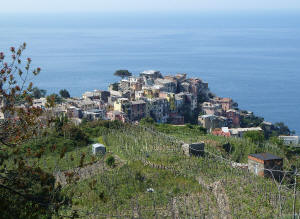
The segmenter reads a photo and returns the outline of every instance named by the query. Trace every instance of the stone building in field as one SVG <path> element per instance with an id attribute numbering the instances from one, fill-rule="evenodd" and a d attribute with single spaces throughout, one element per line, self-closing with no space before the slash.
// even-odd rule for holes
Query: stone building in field
<path id="1" fill-rule="evenodd" d="M 260 153 L 258 154 L 252 154 L 248 155 L 248 170 L 256 175 L 264 177 L 269 177 L 273 178 L 273 176 L 276 180 L 280 180 L 282 176 L 283 164 L 283 160 L 282 158 L 272 154 L 268 153 Z"/>
<path id="2" fill-rule="evenodd" d="M 187 156 L 202 156 L 204 155 L 204 151 L 205 143 L 203 142 L 199 142 L 197 143 L 187 144 L 183 144 L 182 147 L 183 153 Z"/>

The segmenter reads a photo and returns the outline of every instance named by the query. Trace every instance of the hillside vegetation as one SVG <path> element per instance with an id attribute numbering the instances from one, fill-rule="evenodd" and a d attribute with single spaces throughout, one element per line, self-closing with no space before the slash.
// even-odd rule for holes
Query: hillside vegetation
<path id="1" fill-rule="evenodd" d="M 232 161 L 246 164 L 248 153 L 270 152 L 284 158 L 285 170 L 289 171 L 299 165 L 299 157 L 275 142 L 266 141 L 257 145 L 249 139 L 241 139 L 218 137 L 206 134 L 204 130 L 194 125 L 178 126 L 151 124 L 135 125 L 104 121 L 84 122 L 80 127 L 71 126 L 67 129 L 53 128 L 41 137 L 23 146 L 25 153 L 30 148 L 32 156 L 27 162 L 38 162 L 40 168 L 55 175 L 57 186 L 61 186 L 64 197 L 70 200 L 70 204 L 59 211 L 57 216 L 91 218 L 111 218 L 115 217 L 124 218 L 272 218 L 282 216 L 291 216 L 293 212 L 294 190 L 293 185 L 293 175 L 287 174 L 282 185 L 273 180 L 255 176 L 244 169 L 233 168 Z M 189 157 L 184 155 L 181 147 L 183 142 L 189 143 L 205 141 L 205 155 L 201 157 Z M 107 154 L 94 156 L 91 152 L 91 145 L 94 141 L 102 143 L 107 147 Z M 297 194 L 296 205 L 296 212 L 300 211 L 300 199 Z M 296 188 L 299 194 L 300 187 Z"/>
<path id="2" fill-rule="evenodd" d="M 162 125 L 138 126 L 113 122 L 99 122 L 85 123 L 80 128 L 91 140 L 100 141 L 106 145 L 108 150 L 107 155 L 94 157 L 89 146 L 76 149 L 79 154 L 83 152 L 87 158 L 81 168 L 86 168 L 93 163 L 99 163 L 97 171 L 92 170 L 70 177 L 67 184 L 63 188 L 64 194 L 72 199 L 72 207 L 63 209 L 60 213 L 64 215 L 77 215 L 82 217 L 99 218 L 119 217 L 124 218 L 197 218 L 201 217 L 218 218 L 269 218 L 292 215 L 293 209 L 293 195 L 292 178 L 287 176 L 283 186 L 273 180 L 254 176 L 246 170 L 232 167 L 230 160 L 246 163 L 248 154 L 263 151 L 267 151 L 284 157 L 286 170 L 297 164 L 297 157 L 288 159 L 286 151 L 275 145 L 265 141 L 263 145 L 257 145 L 248 139 L 232 139 L 207 135 L 197 126 L 178 126 Z M 205 157 L 188 157 L 183 155 L 181 147 L 182 142 L 196 142 L 205 140 Z M 75 151 L 68 151 L 63 159 L 66 164 Z M 300 206 L 299 197 L 296 201 L 296 208 L 298 213 Z M 75 163 L 73 159 L 69 166 L 70 170 Z M 225 145 L 231 144 L 231 150 L 226 149 Z M 113 163 L 106 162 L 113 156 Z"/>

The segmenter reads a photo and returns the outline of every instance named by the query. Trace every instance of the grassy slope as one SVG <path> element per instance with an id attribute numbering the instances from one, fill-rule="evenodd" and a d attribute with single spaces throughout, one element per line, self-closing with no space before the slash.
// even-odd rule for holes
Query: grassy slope
<path id="1" fill-rule="evenodd" d="M 83 153 L 85 154 L 84 165 L 88 165 L 97 161 L 103 164 L 105 170 L 87 179 L 81 180 L 64 187 L 64 192 L 73 198 L 73 207 L 64 209 L 60 212 L 66 216 L 73 210 L 78 210 L 78 214 L 83 217 L 106 218 L 110 215 L 121 215 L 122 218 L 135 216 L 144 218 L 163 217 L 171 218 L 175 215 L 181 218 L 190 218 L 203 216 L 224 218 L 224 214 L 234 218 L 267 218 L 279 216 L 278 190 L 272 180 L 256 177 L 243 170 L 234 169 L 222 159 L 208 154 L 204 157 L 187 157 L 183 155 L 180 144 L 182 140 L 188 143 L 202 141 L 206 143 L 205 150 L 224 158 L 246 163 L 248 154 L 265 150 L 284 157 L 286 166 L 290 166 L 292 162 L 285 157 L 284 150 L 267 143 L 262 146 L 258 146 L 244 139 L 231 139 L 206 135 L 196 126 L 188 126 L 176 127 L 168 125 L 156 125 L 150 129 L 138 126 L 124 125 L 97 122 L 85 125 L 80 128 L 88 135 L 93 143 L 101 136 L 108 150 L 108 155 L 94 157 L 91 153 L 91 147 L 85 144 L 79 144 L 74 141 L 70 142 L 61 136 L 57 141 L 58 148 L 54 153 L 46 152 L 41 159 L 33 158 L 29 162 L 39 162 L 40 166 L 50 172 L 61 171 L 78 167 Z M 281 193 L 282 199 L 282 214 L 288 214 L 292 212 L 292 190 L 284 188 Z M 111 154 L 118 159 L 115 168 L 106 166 L 105 161 Z M 228 155 L 221 146 L 229 142 L 235 149 Z M 225 195 L 229 199 L 224 203 L 220 202 L 217 192 Z M 48 144 L 48 147 L 54 142 L 43 139 L 37 145 Z M 69 144 L 66 153 L 61 158 L 61 152 L 66 142 Z M 154 193 L 147 192 L 147 188 L 154 188 Z M 298 198 L 297 209 L 300 209 L 300 198 Z M 216 184 L 219 188 L 214 191 Z M 223 213 L 226 208 L 228 212 Z"/>
<path id="2" fill-rule="evenodd" d="M 216 216 L 220 217 L 221 213 L 215 195 L 208 189 L 197 182 L 199 177 L 208 185 L 213 185 L 214 182 L 220 182 L 229 200 L 229 214 L 235 218 L 264 217 L 274 217 L 279 214 L 278 191 L 273 181 L 253 176 L 247 172 L 231 168 L 228 164 L 214 157 L 208 156 L 202 158 L 188 157 L 183 156 L 178 142 L 171 138 L 158 132 L 147 131 L 139 127 L 127 126 L 118 128 L 102 129 L 93 135 L 102 136 L 104 141 L 108 148 L 109 152 L 121 158 L 125 163 L 90 179 L 82 181 L 75 185 L 71 185 L 65 188 L 65 192 L 73 195 L 74 204 L 73 209 L 80 209 L 81 214 L 88 212 L 98 215 L 121 215 L 125 216 L 139 215 L 148 218 L 156 214 L 162 216 L 171 216 L 172 212 L 180 215 L 181 218 L 203 215 Z M 245 140 L 229 139 L 205 135 L 196 130 L 185 127 L 173 128 L 169 127 L 166 133 L 186 142 L 206 141 L 206 150 L 227 158 L 238 156 L 240 161 L 246 161 L 246 155 L 257 150 L 257 146 Z M 292 191 L 287 189 L 280 194 L 286 199 L 282 203 L 283 215 L 292 212 Z M 236 154 L 228 155 L 220 149 L 220 145 L 229 141 L 235 146 Z M 273 146 L 268 146 L 269 151 L 280 155 L 283 151 Z M 174 199 L 180 200 L 178 206 L 174 211 Z M 156 191 L 150 194 L 145 191 L 150 187 Z M 244 153 L 237 152 L 247 148 Z M 298 200 L 298 210 L 300 204 Z"/>

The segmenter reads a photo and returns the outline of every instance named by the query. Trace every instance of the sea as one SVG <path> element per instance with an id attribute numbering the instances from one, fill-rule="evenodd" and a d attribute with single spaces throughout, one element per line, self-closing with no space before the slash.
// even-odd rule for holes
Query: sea
<path id="1" fill-rule="evenodd" d="M 33 60 L 32 65 L 36 67 L 41 67 L 42 71 L 39 76 L 33 79 L 35 86 L 48 90 L 48 94 L 64 89 L 69 90 L 72 96 L 80 96 L 83 92 L 98 89 L 106 89 L 109 84 L 119 79 L 112 74 L 119 69 L 127 69 L 135 75 L 142 71 L 151 69 L 159 70 L 164 74 L 186 73 L 191 77 L 198 77 L 207 82 L 212 92 L 221 97 L 231 97 L 238 103 L 240 108 L 251 111 L 271 122 L 283 122 L 300 135 L 300 11 L 202 11 L 200 12 L 163 12 L 99 13 L 21 14 L 0 14 L 0 51 L 8 52 L 9 48 L 27 42 L 27 48 L 24 54 L 24 58 L 29 57 Z"/>

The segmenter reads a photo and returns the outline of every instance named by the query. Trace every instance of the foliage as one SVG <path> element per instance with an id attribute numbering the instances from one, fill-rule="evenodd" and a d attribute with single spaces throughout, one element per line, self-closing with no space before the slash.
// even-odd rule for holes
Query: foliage
<path id="1" fill-rule="evenodd" d="M 123 80 L 125 77 L 129 77 L 132 76 L 132 73 L 127 70 L 117 70 L 114 74 L 114 75 L 122 78 Z"/>
<path id="2" fill-rule="evenodd" d="M 252 127 L 258 127 L 264 120 L 264 118 L 256 116 L 253 114 L 243 114 L 245 113 L 241 114 L 240 122 L 240 126 L 243 128 Z"/>
<path id="3" fill-rule="evenodd" d="M 259 126 L 264 130 L 265 136 L 265 138 L 268 139 L 273 137 L 277 137 L 281 135 L 290 135 L 294 133 L 282 122 L 278 122 L 280 123 L 270 124 L 272 125 L 267 125 L 263 123 Z"/>
<path id="4" fill-rule="evenodd" d="M 98 122 L 102 127 L 101 131 L 94 122 L 97 129 L 110 149 L 110 153 L 115 154 L 127 161 L 122 168 L 115 168 L 91 179 L 88 182 L 93 184 L 93 191 L 89 190 L 84 182 L 77 186 L 70 186 L 67 190 L 81 195 L 84 199 L 72 198 L 76 203 L 77 209 L 81 209 L 82 214 L 92 208 L 104 215 L 118 215 L 122 217 L 129 217 L 138 204 L 141 215 L 146 218 L 156 215 L 171 215 L 172 209 L 168 208 L 175 198 L 179 201 L 181 196 L 191 200 L 182 203 L 184 211 L 178 210 L 180 217 L 185 218 L 194 215 L 205 215 L 211 217 L 220 216 L 217 209 L 213 214 L 211 209 L 205 213 L 203 206 L 215 207 L 212 193 L 199 188 L 198 179 L 202 179 L 208 184 L 212 185 L 221 183 L 229 196 L 231 214 L 233 218 L 261 217 L 274 217 L 280 213 L 276 210 L 279 202 L 276 185 L 270 180 L 257 177 L 245 171 L 231 167 L 231 158 L 237 161 L 245 161 L 249 153 L 259 150 L 265 150 L 284 157 L 281 150 L 265 144 L 259 146 L 247 139 L 238 139 L 196 134 L 197 127 L 192 125 L 184 126 L 158 125 L 146 126 L 139 126 L 124 124 L 113 128 L 102 122 Z M 206 156 L 202 157 L 186 157 L 182 155 L 180 139 L 184 139 L 185 142 L 194 142 L 205 141 Z M 281 200 L 285 214 L 292 211 L 291 202 L 292 199 L 291 190 L 285 190 L 280 194 L 287 198 Z M 186 194 L 196 194 L 196 200 L 202 196 L 211 199 L 207 201 L 202 200 L 200 206 L 195 204 L 195 199 Z M 235 148 L 223 154 L 223 150 L 219 150 L 226 142 Z M 146 188 L 154 188 L 152 203 L 145 193 Z M 163 127 L 162 131 L 168 134 L 156 131 Z M 105 208 L 96 208 L 101 204 Z M 202 210 L 196 213 L 194 208 Z M 200 189 L 195 193 L 192 189 Z M 163 212 L 156 209 L 165 209 Z M 172 136 L 183 136 L 177 138 Z M 150 215 L 147 215 L 148 210 Z"/>
<path id="5" fill-rule="evenodd" d="M 62 98 L 57 94 L 54 93 L 46 97 L 48 104 L 49 102 L 52 107 L 54 104 L 58 104 L 62 103 Z"/>
<path id="6" fill-rule="evenodd" d="M 38 99 L 46 96 L 47 91 L 43 89 L 39 89 L 38 87 L 34 87 L 32 90 L 32 96 L 36 99 Z"/>
<path id="7" fill-rule="evenodd" d="M 48 217 L 57 211 L 64 203 L 61 198 L 59 189 L 54 189 L 54 179 L 52 175 L 44 170 L 38 168 L 38 164 L 29 162 L 29 157 L 35 156 L 39 160 L 43 155 L 45 149 L 41 149 L 36 153 L 31 155 L 31 149 L 26 152 L 23 149 L 23 144 L 40 135 L 49 123 L 49 121 L 41 121 L 42 110 L 33 106 L 32 94 L 36 89 L 33 90 L 33 85 L 30 80 L 41 72 L 40 68 L 31 69 L 32 60 L 28 58 L 24 61 L 21 57 L 26 47 L 25 43 L 17 49 L 11 46 L 11 60 L 9 63 L 5 61 L 5 57 L 4 53 L 0 52 L 0 95 L 2 102 L 1 110 L 5 116 L 4 120 L 0 124 L 0 185 L 0 194 L 1 210 L 0 215 L 6 218 L 29 218 Z M 20 99 L 22 100 L 22 108 L 19 104 Z"/>
<path id="8" fill-rule="evenodd" d="M 140 120 L 140 122 L 141 125 L 150 125 L 148 124 L 153 125 L 155 123 L 154 119 L 150 117 L 147 117 Z"/>
<path id="9" fill-rule="evenodd" d="M 189 133 L 189 135 L 197 136 L 201 135 L 205 135 L 207 132 L 208 131 L 204 128 L 197 125 L 188 124 L 184 125 L 179 125 L 161 124 L 155 124 L 154 127 L 157 131 L 167 134 L 171 134 L 177 136 L 181 136 L 187 134 L 185 133 Z"/>
<path id="10" fill-rule="evenodd" d="M 60 96 L 63 98 L 70 98 L 70 94 L 69 93 L 66 89 L 63 89 L 59 91 Z"/>
<path id="11" fill-rule="evenodd" d="M 111 167 L 114 167 L 115 165 L 115 158 L 113 156 L 109 156 L 106 160 L 106 164 Z"/>
<path id="12" fill-rule="evenodd" d="M 249 131 L 245 133 L 244 133 L 243 137 L 249 139 L 254 143 L 260 144 L 263 143 L 264 139 L 265 141 L 264 134 L 262 132 L 258 131 Z"/>
<path id="13" fill-rule="evenodd" d="M 104 145 L 104 141 L 102 136 L 98 138 L 98 141 L 99 143 Z"/>
<path id="14" fill-rule="evenodd" d="M 52 174 L 46 173 L 42 169 L 38 168 L 31 168 L 26 166 L 22 166 L 17 170 L 10 170 L 7 174 L 7 178 L 3 179 L 3 185 L 0 186 L 0 197 L 1 203 L 0 207 L 1 217 L 4 218 L 38 218 L 44 215 L 45 217 L 49 217 L 52 215 L 48 208 L 53 208 L 54 212 L 58 206 L 50 206 L 53 200 L 59 201 L 67 204 L 67 198 L 65 201 L 63 196 L 59 194 L 61 189 L 60 187 L 55 187 L 55 179 Z M 20 185 L 22 185 L 22 192 L 18 190 L 20 190 Z M 23 165 L 21 162 L 17 165 Z"/>
<path id="15" fill-rule="evenodd" d="M 114 91 L 118 91 L 119 89 L 119 83 L 113 83 L 112 86 L 112 90 Z"/>
<path id="16" fill-rule="evenodd" d="M 275 123 L 274 126 L 274 130 L 276 134 L 276 136 L 283 135 L 291 135 L 292 133 L 288 127 L 282 122 L 278 122 L 280 123 Z"/>

